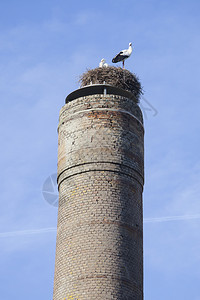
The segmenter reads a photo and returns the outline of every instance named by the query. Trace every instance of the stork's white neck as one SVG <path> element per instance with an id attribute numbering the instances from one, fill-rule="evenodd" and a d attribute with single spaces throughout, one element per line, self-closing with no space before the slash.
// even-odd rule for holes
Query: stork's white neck
<path id="1" fill-rule="evenodd" d="M 130 55 L 132 53 L 132 49 L 133 50 L 131 45 L 129 45 L 128 51 Z"/>

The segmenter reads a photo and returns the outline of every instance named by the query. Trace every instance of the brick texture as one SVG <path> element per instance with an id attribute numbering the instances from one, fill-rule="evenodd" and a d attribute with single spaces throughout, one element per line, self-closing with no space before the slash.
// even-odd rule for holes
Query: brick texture
<path id="1" fill-rule="evenodd" d="M 61 109 L 58 130 L 59 139 L 58 148 L 58 174 L 59 202 L 57 236 L 55 272 L 54 287 L 54 300 L 60 300 L 119 299 L 123 300 L 128 299 L 143 300 L 143 209 L 142 198 L 144 171 L 143 135 L 144 135 L 142 116 L 140 108 L 133 101 L 122 96 L 110 95 L 93 95 L 78 98 L 68 103 Z"/>

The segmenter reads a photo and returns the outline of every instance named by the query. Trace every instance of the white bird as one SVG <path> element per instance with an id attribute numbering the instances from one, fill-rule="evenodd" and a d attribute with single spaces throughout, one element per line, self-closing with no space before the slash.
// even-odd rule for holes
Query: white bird
<path id="1" fill-rule="evenodd" d="M 129 48 L 121 51 L 112 59 L 112 62 L 115 63 L 122 61 L 123 65 L 123 69 L 124 67 L 124 60 L 128 58 L 128 56 L 129 58 L 132 52 L 132 43 L 129 43 Z"/>
<path id="2" fill-rule="evenodd" d="M 102 61 L 99 63 L 99 67 L 108 67 L 108 64 L 107 64 L 105 59 L 104 58 L 100 60 Z"/>

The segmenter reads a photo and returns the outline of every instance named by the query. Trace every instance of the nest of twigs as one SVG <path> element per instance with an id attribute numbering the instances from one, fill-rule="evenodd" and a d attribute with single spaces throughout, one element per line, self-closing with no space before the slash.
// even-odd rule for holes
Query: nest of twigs
<path id="1" fill-rule="evenodd" d="M 134 96 L 137 102 L 139 102 L 140 95 L 144 93 L 143 92 L 140 81 L 136 75 L 125 69 L 123 69 L 119 67 L 98 67 L 100 68 L 90 69 L 88 70 L 80 76 L 80 79 L 81 87 L 93 84 L 107 84 L 121 88 L 132 93 Z"/>

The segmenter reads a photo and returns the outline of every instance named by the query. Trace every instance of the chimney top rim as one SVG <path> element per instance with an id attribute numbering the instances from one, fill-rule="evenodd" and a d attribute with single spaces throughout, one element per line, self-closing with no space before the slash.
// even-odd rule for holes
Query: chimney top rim
<path id="1" fill-rule="evenodd" d="M 106 84 L 90 84 L 92 85 L 87 85 L 76 90 L 75 90 L 68 95 L 65 100 L 65 103 L 67 103 L 72 101 L 80 97 L 88 96 L 97 94 L 101 94 L 108 95 L 106 94 L 113 95 L 123 96 L 132 100 L 133 100 L 133 102 L 137 104 L 139 102 L 138 101 L 134 95 L 134 94 L 128 91 L 118 87 L 112 85 Z"/>

